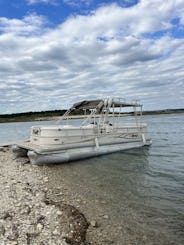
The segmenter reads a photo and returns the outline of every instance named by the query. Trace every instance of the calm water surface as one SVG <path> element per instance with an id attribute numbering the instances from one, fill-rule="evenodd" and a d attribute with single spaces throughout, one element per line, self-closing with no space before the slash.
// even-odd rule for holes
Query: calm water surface
<path id="1" fill-rule="evenodd" d="M 53 185 L 57 186 L 63 178 L 74 193 L 79 193 L 83 199 L 88 200 L 89 212 L 95 216 L 99 215 L 108 214 L 111 225 L 117 231 L 110 235 L 116 237 L 117 244 L 141 244 L 143 240 L 148 244 L 184 244 L 184 114 L 172 114 L 174 115 L 145 116 L 144 121 L 148 123 L 149 129 L 149 135 L 152 139 L 153 143 L 150 148 L 144 148 L 108 155 L 101 157 L 50 167 L 47 170 L 50 176 L 53 180 Z M 14 141 L 18 139 L 27 138 L 29 134 L 29 127 L 34 124 L 40 124 L 40 122 L 32 123 L 20 123 L 0 124 L 0 142 Z M 124 237 L 127 236 L 136 238 L 132 238 L 131 243 L 126 242 Z M 126 234 L 121 231 L 121 227 L 124 227 Z M 143 237 L 140 242 L 136 236 Z M 111 228 L 107 225 L 107 229 L 111 232 Z M 43 123 L 48 124 L 48 122 Z"/>

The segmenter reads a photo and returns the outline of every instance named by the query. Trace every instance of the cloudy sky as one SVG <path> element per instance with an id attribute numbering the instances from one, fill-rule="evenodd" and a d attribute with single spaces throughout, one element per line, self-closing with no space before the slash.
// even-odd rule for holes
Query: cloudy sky
<path id="1" fill-rule="evenodd" d="M 173 108 L 184 108 L 184 0 L 120 0 L 116 1 L 106 0 L 102 1 L 96 0 L 0 0 L 0 114 L 33 111 L 63 109 L 80 100 L 90 98 L 120 96 L 131 100 L 136 99 L 141 100 L 146 110 Z"/>

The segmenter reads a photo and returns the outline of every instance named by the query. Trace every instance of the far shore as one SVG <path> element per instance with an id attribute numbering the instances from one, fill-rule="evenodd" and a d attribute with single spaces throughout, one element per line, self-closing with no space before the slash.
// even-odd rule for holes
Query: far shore
<path id="1" fill-rule="evenodd" d="M 61 117 L 44 117 L 36 118 L 35 121 L 50 121 L 55 120 L 53 121 L 58 121 L 62 119 L 62 115 Z M 84 119 L 88 117 L 90 115 L 71 115 L 67 116 L 64 120 L 79 119 Z M 128 114 L 120 114 L 122 115 L 115 114 L 114 117 L 122 117 L 131 116 Z M 97 118 L 98 118 L 101 116 L 99 115 L 94 116 Z M 113 115 L 111 114 L 109 114 L 109 117 L 113 117 Z"/>
<path id="2" fill-rule="evenodd" d="M 48 113 L 46 112 L 31 112 L 14 114 L 0 115 L 0 123 L 22 122 L 41 121 L 57 121 L 62 120 L 62 115 L 58 115 L 58 111 L 49 111 L 48 116 L 46 116 L 44 115 Z M 166 110 L 144 111 L 142 113 L 143 116 L 154 115 L 156 116 L 157 115 L 178 114 L 182 114 L 184 113 L 184 109 L 168 109 Z M 78 115 L 68 115 L 65 119 L 65 120 L 78 119 L 84 119 L 88 117 L 90 115 L 84 115 L 80 114 Z M 131 112 L 124 113 L 118 114 L 114 114 L 114 117 L 124 117 L 131 116 L 134 114 Z M 109 117 L 113 117 L 113 114 L 109 114 Z M 97 119 L 99 116 L 100 115 L 96 115 Z"/>

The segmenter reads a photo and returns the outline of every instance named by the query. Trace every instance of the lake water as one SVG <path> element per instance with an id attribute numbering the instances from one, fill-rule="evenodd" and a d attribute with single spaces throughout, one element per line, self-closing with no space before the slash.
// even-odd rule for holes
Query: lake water
<path id="1" fill-rule="evenodd" d="M 93 216 L 98 221 L 102 223 L 101 217 L 105 214 L 109 216 L 108 221 L 104 219 L 105 228 L 111 238 L 116 241 L 114 244 L 122 245 L 127 244 L 184 244 L 184 114 L 173 114 L 171 115 L 145 116 L 144 121 L 148 123 L 149 131 L 149 135 L 152 139 L 153 143 L 151 147 L 127 151 L 90 159 L 45 168 L 48 174 L 53 180 L 52 185 L 56 187 L 65 179 L 65 183 L 69 186 L 71 191 L 78 194 L 83 200 L 87 200 L 86 208 L 89 216 Z M 43 124 L 43 122 L 13 123 L 0 124 L 0 143 L 12 141 L 23 138 L 27 139 L 29 135 L 29 129 L 31 125 L 39 124 Z M 100 244 L 110 244 L 107 241 Z M 45 125 L 51 122 L 44 122 Z M 55 124 L 55 122 L 50 123 Z"/>

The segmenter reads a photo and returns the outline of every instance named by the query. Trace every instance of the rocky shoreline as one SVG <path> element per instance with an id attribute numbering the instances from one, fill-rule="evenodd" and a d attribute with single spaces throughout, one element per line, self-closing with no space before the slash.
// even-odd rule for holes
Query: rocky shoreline
<path id="1" fill-rule="evenodd" d="M 90 164 L 80 167 L 80 163 L 51 166 L 39 166 L 30 164 L 27 158 L 15 158 L 9 146 L 0 148 L 0 245 L 108 245 L 112 244 L 121 245 L 127 245 L 131 244 L 146 245 L 160 244 L 161 245 L 170 244 L 174 245 L 178 238 L 152 226 L 147 225 L 148 220 L 141 211 L 141 218 L 126 200 L 126 195 L 121 204 L 121 209 L 124 211 L 119 214 L 120 207 L 115 204 L 116 200 L 110 191 L 106 189 L 102 185 L 101 177 L 105 174 L 105 168 L 98 176 L 94 173 L 99 169 L 95 170 Z M 154 216 L 154 210 L 150 209 L 148 212 L 149 217 Z M 183 244 L 178 241 L 177 244 Z M 99 190 L 103 187 L 103 191 Z M 91 176 L 89 172 L 93 173 Z"/>
<path id="2" fill-rule="evenodd" d="M 0 175 L 1 179 L 0 190 L 0 205 L 1 209 L 0 214 L 0 245 L 13 245 L 20 244 L 31 245 L 35 244 L 44 245 L 58 245 L 56 244 L 65 245 L 69 244 L 74 245 L 86 245 L 91 243 L 86 240 L 86 233 L 89 225 L 96 227 L 96 224 L 94 221 L 90 224 L 85 217 L 79 210 L 79 209 L 67 203 L 65 199 L 65 195 L 60 188 L 54 191 L 48 188 L 48 177 L 41 174 L 39 167 L 29 164 L 27 158 L 20 158 L 16 159 L 8 147 L 0 147 Z"/>

